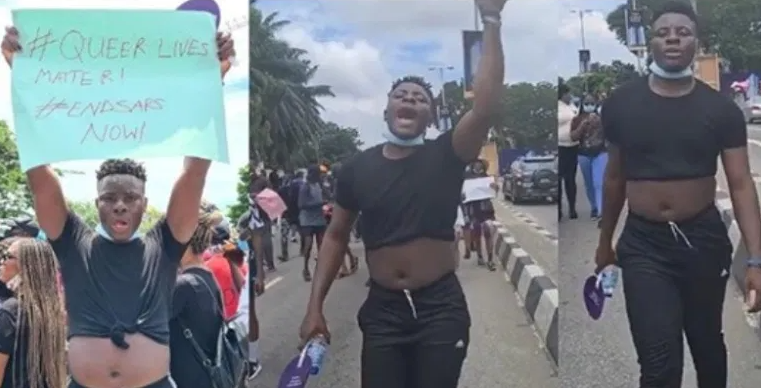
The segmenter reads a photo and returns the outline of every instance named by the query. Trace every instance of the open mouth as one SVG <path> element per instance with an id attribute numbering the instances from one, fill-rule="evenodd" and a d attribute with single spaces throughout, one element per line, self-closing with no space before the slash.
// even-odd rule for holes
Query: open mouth
<path id="1" fill-rule="evenodd" d="M 396 112 L 396 121 L 403 126 L 415 126 L 418 115 L 416 110 L 412 108 L 408 107 L 400 107 Z"/>
<path id="2" fill-rule="evenodd" d="M 126 221 L 118 220 L 113 223 L 112 224 L 112 230 L 115 232 L 119 233 L 123 233 L 127 231 L 129 226 L 129 225 Z"/>

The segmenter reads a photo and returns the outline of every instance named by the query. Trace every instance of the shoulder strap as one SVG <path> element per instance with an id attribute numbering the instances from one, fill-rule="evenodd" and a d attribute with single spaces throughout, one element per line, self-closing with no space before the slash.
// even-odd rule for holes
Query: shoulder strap
<path id="1" fill-rule="evenodd" d="M 184 322 L 183 319 L 178 317 L 178 320 L 182 329 L 183 335 L 190 343 L 193 348 L 197 358 L 199 359 L 205 368 L 211 368 L 214 364 L 211 358 L 203 350 L 195 339 L 192 332 Z M 218 314 L 222 319 L 222 325 L 220 331 L 224 328 L 226 323 L 224 313 L 221 305 L 223 301 L 221 293 L 218 293 L 220 303 L 212 302 L 213 303 Z M 206 281 L 202 277 L 197 274 L 190 273 L 190 275 L 198 279 L 206 287 L 213 299 L 214 293 L 212 289 Z"/>

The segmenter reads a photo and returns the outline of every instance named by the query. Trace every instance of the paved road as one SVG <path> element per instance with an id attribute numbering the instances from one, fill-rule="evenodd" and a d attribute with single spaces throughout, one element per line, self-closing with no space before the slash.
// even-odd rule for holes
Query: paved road
<path id="1" fill-rule="evenodd" d="M 472 317 L 471 342 L 459 388 L 474 388 L 497 387 L 504 388 L 547 387 L 557 386 L 558 380 L 552 365 L 539 343 L 510 285 L 505 280 L 502 272 L 491 272 L 475 267 L 475 260 L 463 261 L 458 272 L 467 296 Z M 280 264 L 277 271 L 268 275 L 269 288 L 256 304 L 261 326 L 261 346 L 264 370 L 250 387 L 265 388 L 275 387 L 282 368 L 296 353 L 298 327 L 304 314 L 310 286 L 300 278 L 301 258 L 293 258 L 288 263 Z M 332 342 L 323 374 L 310 384 L 310 388 L 359 388 L 359 361 L 361 336 L 356 321 L 357 311 L 366 296 L 365 281 L 367 277 L 363 259 L 361 269 L 356 275 L 339 280 L 333 286 L 325 308 L 332 336 Z M 357 255 L 362 253 L 361 245 L 355 243 L 351 248 Z"/>
<path id="2" fill-rule="evenodd" d="M 559 279 L 558 264 L 558 246 L 541 234 L 532 226 L 528 224 L 514 212 L 524 213 L 542 227 L 558 237 L 557 208 L 555 204 L 516 205 L 505 200 L 501 193 L 494 201 L 496 217 L 510 232 L 517 241 L 545 271 L 548 276 L 557 283 Z"/>
<path id="3" fill-rule="evenodd" d="M 580 196 L 578 206 L 581 217 L 577 220 L 560 222 L 560 253 L 559 259 L 560 277 L 560 332 L 561 388 L 628 388 L 636 386 L 639 369 L 630 336 L 621 287 L 617 289 L 615 297 L 608 304 L 601 320 L 594 322 L 587 315 L 580 293 L 583 280 L 589 275 L 593 265 L 593 255 L 598 236 L 596 225 L 586 217 L 590 209 L 586 199 Z M 730 360 L 730 387 L 755 387 L 761 380 L 761 345 L 758 338 L 748 324 L 742 309 L 742 299 L 734 283 L 730 280 L 725 304 L 724 329 Z M 685 387 L 695 387 L 695 374 L 689 354 L 685 351 Z M 761 144 L 750 146 L 752 168 L 761 173 Z M 761 140 L 761 128 L 754 128 L 749 136 Z M 579 175 L 577 180 L 580 188 L 583 182 Z"/>

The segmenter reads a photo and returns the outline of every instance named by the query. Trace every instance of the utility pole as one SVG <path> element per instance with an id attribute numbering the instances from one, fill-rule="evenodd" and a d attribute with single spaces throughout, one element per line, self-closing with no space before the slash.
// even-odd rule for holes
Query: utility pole
<path id="1" fill-rule="evenodd" d="M 478 7 L 475 1 L 473 2 L 474 6 L 474 30 L 476 31 L 480 31 L 480 27 L 479 18 L 480 13 L 478 9 Z"/>
<path id="2" fill-rule="evenodd" d="M 571 10 L 571 13 L 578 14 L 579 18 L 580 29 L 581 39 L 581 48 L 586 49 L 585 25 L 585 15 L 590 14 L 594 12 L 594 10 L 588 9 Z"/>
<path id="3" fill-rule="evenodd" d="M 584 89 L 586 93 L 588 90 L 587 79 L 586 74 L 588 70 L 588 66 L 591 61 L 589 53 L 586 46 L 585 25 L 585 15 L 590 14 L 595 11 L 589 9 L 579 9 L 575 10 L 572 10 L 571 13 L 578 14 L 579 18 L 579 23 L 581 39 L 581 48 L 579 51 L 579 73 L 584 79 Z"/>
<path id="4" fill-rule="evenodd" d="M 439 80 L 441 84 L 441 104 L 439 108 L 439 115 L 442 120 L 441 125 L 440 131 L 445 132 L 450 129 L 449 126 L 450 120 L 449 122 L 450 114 L 449 109 L 447 103 L 445 89 L 445 71 L 450 70 L 448 71 L 454 70 L 454 66 L 432 66 L 427 70 L 438 72 Z"/>

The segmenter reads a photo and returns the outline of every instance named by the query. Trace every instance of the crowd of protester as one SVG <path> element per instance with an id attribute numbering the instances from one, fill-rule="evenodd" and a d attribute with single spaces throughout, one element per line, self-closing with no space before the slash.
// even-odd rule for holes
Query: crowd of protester
<path id="1" fill-rule="evenodd" d="M 4 220 L 0 225 L 0 375 L 1 387 L 64 387 L 67 381 L 66 358 L 66 310 L 63 300 L 63 287 L 55 254 L 38 225 L 29 216 Z M 216 206 L 204 203 L 200 210 L 198 226 L 180 262 L 177 280 L 173 291 L 169 325 L 170 333 L 171 375 L 177 387 L 205 387 L 212 386 L 209 376 L 184 333 L 188 329 L 200 346 L 212 359 L 216 351 L 219 329 L 224 323 L 236 319 L 244 321 L 248 306 L 238 306 L 246 285 L 248 246 L 246 241 L 239 239 L 239 231 L 231 229 L 227 221 Z M 257 362 L 252 362 L 247 373 L 247 380 L 253 379 L 260 370 Z"/>

